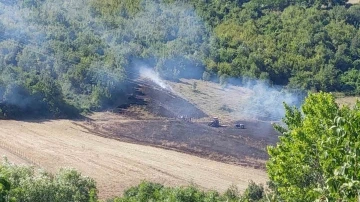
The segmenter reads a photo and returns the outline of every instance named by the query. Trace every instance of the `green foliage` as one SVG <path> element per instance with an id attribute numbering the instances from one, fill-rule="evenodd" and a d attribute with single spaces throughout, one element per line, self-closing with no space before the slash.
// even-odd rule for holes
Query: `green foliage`
<path id="1" fill-rule="evenodd" d="M 217 77 L 224 87 L 228 78 L 241 77 L 245 80 L 259 79 L 273 84 L 314 91 L 343 91 L 349 94 L 359 94 L 356 71 L 360 68 L 360 56 L 359 5 L 344 5 L 346 0 L 238 0 L 234 1 L 196 0 L 181 1 L 177 0 L 99 0 L 83 1 L 24 0 L 24 1 L 2 1 L 0 9 L 0 105 L 2 117 L 12 118 L 27 114 L 42 116 L 65 117 L 92 110 L 99 110 L 116 105 L 118 101 L 126 98 L 126 92 L 131 91 L 131 80 L 137 72 L 138 66 L 144 64 L 154 68 L 166 79 L 176 80 L 183 77 L 210 80 Z M 19 24 L 11 21 L 15 19 Z"/>
<path id="2" fill-rule="evenodd" d="M 98 202 L 96 185 L 94 180 L 88 177 L 84 177 L 78 172 L 72 169 L 61 169 L 57 174 L 51 174 L 40 170 L 36 171 L 33 167 L 22 166 L 18 166 L 11 164 L 6 159 L 0 166 L 0 202 L 30 201 L 45 202 L 49 201 L 60 202 L 66 201 L 87 202 Z M 109 202 L 139 202 L 158 201 L 181 202 L 191 201 L 194 202 L 215 202 L 222 201 L 235 202 L 239 201 L 248 202 L 265 201 L 264 190 L 263 185 L 257 185 L 251 181 L 243 196 L 241 196 L 236 186 L 232 186 L 222 195 L 215 191 L 203 191 L 194 185 L 174 188 L 166 187 L 160 184 L 148 182 L 143 182 L 136 186 L 130 188 L 124 192 L 123 196 L 105 200 Z"/>
<path id="3" fill-rule="evenodd" d="M 332 7 L 338 5 L 343 5 L 348 1 L 346 0 L 315 0 L 311 1 L 305 0 L 290 0 L 292 1 L 286 0 L 254 0 L 250 2 L 252 3 L 262 5 L 263 8 L 268 9 L 278 10 L 282 10 L 287 7 L 293 5 L 297 5 L 307 7 L 317 6 L 318 7 L 324 6 L 325 7 Z"/>
<path id="4" fill-rule="evenodd" d="M 237 186 L 233 185 L 229 187 L 224 194 L 224 197 L 228 200 L 235 200 L 239 198 L 239 194 L 240 194 Z"/>
<path id="5" fill-rule="evenodd" d="M 269 176 L 281 198 L 286 201 L 312 201 L 316 200 L 325 201 L 336 201 L 340 200 L 349 201 L 356 201 L 360 195 L 359 190 L 359 182 L 360 176 L 359 167 L 360 157 L 359 149 L 360 139 L 357 131 L 360 127 L 359 102 L 353 110 L 346 107 L 340 109 L 335 102 L 334 98 L 331 94 L 321 93 L 309 95 L 302 108 L 302 113 L 297 109 L 286 106 L 286 115 L 283 122 L 288 126 L 284 128 L 276 125 L 276 129 L 282 133 L 279 143 L 275 147 L 271 146 L 267 149 L 270 157 L 267 167 Z"/>
<path id="6" fill-rule="evenodd" d="M 0 202 L 4 202 L 7 201 L 8 192 L 10 191 L 11 187 L 10 183 L 7 179 L 2 176 L 0 176 Z"/>
<path id="7" fill-rule="evenodd" d="M 95 0 L 89 1 L 74 1 L 58 2 L 50 0 L 27 0 L 7 5 L 0 12 L 0 77 L 0 108 L 8 118 L 20 117 L 25 114 L 30 115 L 61 117 L 72 115 L 82 111 L 97 110 L 115 106 L 118 101 L 126 98 L 126 92 L 130 92 L 133 85 L 130 79 L 138 70 L 137 60 L 155 68 L 166 78 L 173 79 L 180 77 L 192 77 L 195 69 L 201 74 L 204 70 L 202 60 L 208 51 L 208 35 L 204 24 L 190 5 L 180 1 L 164 3 L 150 0 L 122 1 L 113 0 L 101 1 Z M 9 17 L 20 18 L 22 23 L 9 23 Z M 17 10 L 18 15 L 10 13 L 10 9 Z"/>
<path id="8" fill-rule="evenodd" d="M 124 196 L 120 198 L 116 198 L 110 201 L 117 202 L 133 202 L 137 201 L 141 202 L 154 201 L 184 202 L 186 201 L 197 202 L 211 202 L 224 201 L 233 202 L 238 201 L 251 202 L 260 201 L 264 200 L 264 190 L 262 185 L 257 185 L 251 181 L 249 185 L 243 196 L 240 195 L 238 190 L 236 186 L 232 186 L 222 195 L 215 191 L 211 191 L 205 192 L 200 190 L 196 187 L 192 186 L 182 187 L 169 188 L 159 184 L 147 182 L 143 182 L 139 185 L 131 188 L 124 192 Z"/>
<path id="9" fill-rule="evenodd" d="M 276 2 L 285 4 L 281 12 L 271 10 L 261 1 L 250 1 L 240 12 L 232 14 L 214 28 L 215 33 L 214 48 L 211 48 L 210 58 L 212 62 L 207 62 L 213 71 L 227 74 L 232 77 L 244 76 L 245 77 L 271 80 L 273 84 L 285 85 L 306 90 L 312 89 L 325 91 L 342 90 L 341 76 L 347 71 L 355 67 L 359 58 L 358 50 L 359 46 L 358 39 L 359 31 L 357 27 L 357 16 L 354 12 L 358 6 L 353 6 L 347 9 L 343 6 L 336 6 L 326 10 L 320 9 L 314 5 L 342 5 L 345 1 L 322 1 L 303 7 L 303 2 L 291 1 L 267 1 L 273 6 L 277 7 Z M 254 9 L 255 6 L 259 15 L 254 16 L 248 9 Z"/>
<path id="10" fill-rule="evenodd" d="M 44 172 L 35 172 L 33 168 L 29 167 L 18 166 L 5 162 L 0 167 L 0 183 L 0 201 L 40 201 L 38 202 L 47 201 L 76 201 L 81 202 L 96 201 L 97 199 L 95 181 L 89 178 L 81 176 L 80 172 L 70 169 L 63 169 L 54 175 Z"/>
<path id="11" fill-rule="evenodd" d="M 343 85 L 342 90 L 348 94 L 360 94 L 360 71 L 356 69 L 352 69 L 350 70 L 345 72 L 341 77 L 341 81 Z"/>
<path id="12" fill-rule="evenodd" d="M 252 181 L 250 181 L 248 186 L 243 195 L 243 199 L 246 201 L 252 202 L 253 201 L 262 201 L 260 200 L 264 199 L 265 194 L 264 187 L 262 185 L 258 185 Z"/>

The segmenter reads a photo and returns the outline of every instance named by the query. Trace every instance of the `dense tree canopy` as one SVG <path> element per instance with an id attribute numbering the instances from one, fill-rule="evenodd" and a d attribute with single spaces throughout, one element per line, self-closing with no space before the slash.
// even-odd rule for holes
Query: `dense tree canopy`
<path id="1" fill-rule="evenodd" d="M 268 80 L 272 83 L 303 90 L 343 91 L 349 94 L 359 94 L 360 42 L 360 5 L 348 6 L 344 0 L 279 0 L 275 1 L 263 0 L 203 0 L 150 0 L 122 1 L 116 0 L 66 1 L 44 0 L 8 0 L 0 2 L 0 108 L 2 117 L 13 117 L 22 114 L 50 115 L 60 117 L 85 110 L 96 110 L 113 105 L 124 98 L 127 92 L 131 91 L 131 83 L 141 65 L 153 67 L 166 78 L 193 77 L 200 78 L 205 75 L 206 79 L 235 77 Z"/>

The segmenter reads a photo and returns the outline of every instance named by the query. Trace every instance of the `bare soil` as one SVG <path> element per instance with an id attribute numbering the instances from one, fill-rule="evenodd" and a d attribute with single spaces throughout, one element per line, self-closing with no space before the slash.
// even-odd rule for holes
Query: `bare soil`
<path id="1" fill-rule="evenodd" d="M 274 145 L 278 139 L 278 135 L 274 130 L 271 122 L 244 119 L 238 120 L 241 116 L 227 112 L 218 113 L 221 117 L 220 121 L 221 127 L 215 128 L 207 125 L 213 119 L 207 115 L 217 115 L 217 106 L 222 104 L 223 99 L 230 107 L 235 108 L 239 103 L 239 94 L 241 100 L 252 95 L 247 89 L 233 86 L 228 87 L 227 90 L 232 92 L 224 92 L 218 84 L 207 82 L 199 81 L 199 89 L 204 90 L 201 92 L 207 92 L 207 96 L 205 104 L 200 103 L 203 98 L 199 96 L 193 96 L 192 92 L 185 91 L 190 82 L 185 82 L 188 80 L 181 80 L 179 89 L 173 84 L 174 89 L 157 87 L 152 81 L 142 80 L 135 93 L 128 98 L 134 102 L 135 106 L 120 106 L 117 111 L 124 115 L 127 121 L 122 120 L 118 117 L 111 116 L 107 118 L 101 117 L 90 117 L 88 124 L 85 128 L 101 136 L 134 143 L 154 146 L 183 152 L 223 162 L 246 166 L 251 166 L 257 168 L 265 168 L 264 162 L 268 159 L 266 148 L 269 145 Z M 239 129 L 234 126 L 237 124 L 244 124 L 246 129 Z M 151 117 L 140 111 L 150 112 L 158 117 Z M 140 110 L 138 102 L 142 104 L 142 108 Z M 226 93 L 233 97 L 225 97 Z"/>
<path id="2" fill-rule="evenodd" d="M 213 189 L 223 192 L 232 184 L 237 185 L 240 190 L 244 190 L 250 180 L 260 183 L 265 183 L 267 179 L 265 171 L 248 167 L 237 166 L 209 160 L 178 152 L 147 146 L 127 143 L 94 135 L 93 131 L 85 129 L 92 122 L 86 121 L 55 120 L 57 121 L 28 122 L 14 121 L 0 121 L 0 155 L 7 155 L 9 160 L 21 163 L 35 164 L 44 169 L 53 173 L 62 167 L 73 167 L 79 170 L 85 175 L 92 177 L 98 182 L 99 196 L 103 199 L 122 194 L 124 190 L 144 180 L 162 183 L 171 186 L 186 185 L 193 183 L 204 189 Z M 99 113 L 92 116 L 97 124 L 105 123 L 112 118 L 116 118 L 117 123 L 129 124 L 138 120 L 130 121 L 125 117 L 110 113 Z M 134 126 L 123 130 L 133 130 Z"/>
<path id="3" fill-rule="evenodd" d="M 95 134 L 121 141 L 153 146 L 182 152 L 227 163 L 245 166 L 250 166 L 256 168 L 265 169 L 264 163 L 268 158 L 266 150 L 266 146 L 276 143 L 278 137 L 271 124 L 267 123 L 248 121 L 240 121 L 245 125 L 246 129 L 238 129 L 234 127 L 235 123 L 230 125 L 224 125 L 218 128 L 209 127 L 206 122 L 196 121 L 190 122 L 179 119 L 166 119 L 140 120 L 130 119 L 122 120 L 115 113 L 107 118 L 103 115 L 100 119 L 93 117 L 85 124 L 80 125 Z"/>
<path id="4" fill-rule="evenodd" d="M 230 86 L 226 89 L 222 89 L 218 84 L 208 82 L 198 81 L 197 90 L 192 89 L 193 80 L 183 80 L 177 83 L 171 83 L 171 87 L 164 89 L 147 80 L 141 80 L 125 101 L 110 112 L 95 113 L 82 120 L 0 121 L 0 155 L 6 155 L 12 161 L 19 163 L 31 164 L 51 172 L 55 172 L 62 167 L 74 167 L 97 181 L 99 190 L 99 196 L 103 199 L 122 194 L 125 189 L 137 184 L 142 180 L 157 182 L 172 186 L 193 183 L 204 189 L 213 189 L 223 192 L 233 184 L 237 185 L 240 190 L 245 190 L 249 180 L 259 183 L 265 183 L 267 179 L 265 168 L 265 162 L 268 158 L 266 147 L 275 144 L 279 138 L 274 130 L 271 122 L 254 120 L 241 116 L 241 108 L 236 108 L 250 96 L 252 92 L 245 88 Z M 211 120 L 213 116 L 219 116 L 221 127 L 214 128 L 207 125 Z M 237 113 L 228 112 L 220 109 L 224 104 L 234 109 Z M 246 129 L 236 129 L 235 124 L 244 124 Z"/>

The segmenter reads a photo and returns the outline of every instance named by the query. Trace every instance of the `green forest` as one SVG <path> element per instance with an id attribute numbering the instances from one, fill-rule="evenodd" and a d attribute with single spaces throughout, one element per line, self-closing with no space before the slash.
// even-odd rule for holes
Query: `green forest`
<path id="1" fill-rule="evenodd" d="M 280 135 L 278 144 L 267 148 L 269 159 L 266 164 L 267 173 L 269 177 L 269 181 L 266 186 L 249 182 L 247 189 L 240 193 L 236 186 L 232 186 L 222 194 L 216 191 L 204 191 L 194 185 L 182 187 L 166 187 L 160 184 L 148 182 L 143 182 L 137 186 L 130 188 L 116 197 L 105 201 L 110 202 L 141 202 L 158 201 L 181 202 L 215 202 L 219 201 L 236 202 L 306 202 L 313 201 L 324 202 L 328 201 L 359 202 L 360 196 L 360 101 L 353 108 L 345 107 L 339 108 L 332 94 L 326 93 L 317 93 L 308 95 L 301 109 L 285 105 L 286 115 L 283 120 L 286 126 L 274 125 Z M 25 201 L 33 202 L 62 201 L 93 202 L 98 201 L 96 185 L 95 181 L 72 169 L 62 169 L 57 174 L 35 171 L 33 167 L 16 166 L 6 161 L 0 165 L 0 202 Z"/>
<path id="2" fill-rule="evenodd" d="M 34 0 L 0 0 L 0 117 L 5 118 L 14 118 L 23 115 L 61 117 L 75 116 L 81 112 L 100 110 L 125 101 L 124 96 L 131 91 L 140 65 L 155 68 L 165 79 L 192 78 L 219 81 L 226 79 L 236 78 L 244 84 L 250 80 L 266 80 L 271 85 L 281 85 L 285 88 L 309 91 L 343 92 L 348 95 L 360 95 L 360 5 L 350 5 L 344 0 L 196 0 L 80 0 L 76 1 Z"/>

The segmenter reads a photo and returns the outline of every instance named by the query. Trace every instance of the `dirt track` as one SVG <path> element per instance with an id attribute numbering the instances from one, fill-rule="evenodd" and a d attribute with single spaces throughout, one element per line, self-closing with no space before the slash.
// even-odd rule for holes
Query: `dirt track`
<path id="1" fill-rule="evenodd" d="M 97 181 L 99 190 L 99 197 L 104 198 L 122 194 L 124 189 L 137 184 L 142 180 L 148 180 L 163 183 L 167 185 L 184 185 L 192 182 L 206 189 L 215 189 L 219 191 L 224 191 L 232 184 L 236 184 L 241 191 L 247 186 L 249 179 L 259 183 L 265 183 L 267 177 L 265 171 L 245 167 L 230 165 L 200 158 L 189 155 L 183 153 L 145 146 L 126 143 L 97 136 L 84 129 L 81 125 L 86 123 L 80 121 L 75 123 L 64 119 L 59 121 L 31 122 L 7 121 L 0 121 L 0 155 L 8 155 L 10 160 L 13 160 L 18 163 L 35 163 L 49 171 L 55 171 L 62 167 L 73 167 L 78 169 L 85 175 L 91 176 Z"/>

